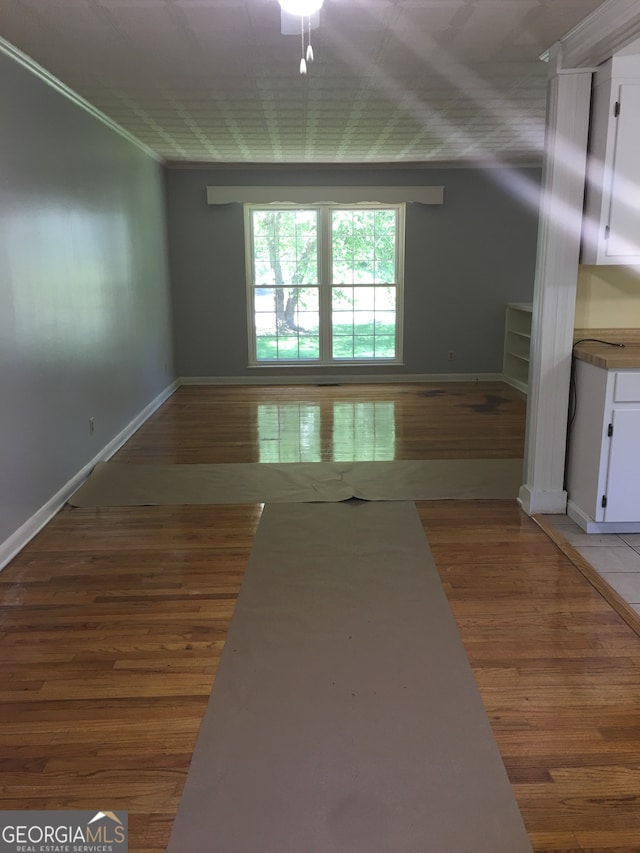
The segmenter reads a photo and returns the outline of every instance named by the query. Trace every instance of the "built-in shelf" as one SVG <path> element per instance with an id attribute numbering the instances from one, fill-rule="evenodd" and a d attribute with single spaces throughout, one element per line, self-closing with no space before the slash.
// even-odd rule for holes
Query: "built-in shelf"
<path id="1" fill-rule="evenodd" d="M 503 374 L 504 380 L 514 387 L 526 393 L 528 389 L 529 361 L 531 335 L 532 303 L 509 303 L 506 308 L 503 364 Z"/>

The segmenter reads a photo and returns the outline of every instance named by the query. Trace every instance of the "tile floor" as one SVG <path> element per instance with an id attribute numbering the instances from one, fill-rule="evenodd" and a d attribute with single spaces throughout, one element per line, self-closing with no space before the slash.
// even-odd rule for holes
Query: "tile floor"
<path id="1" fill-rule="evenodd" d="M 545 517 L 558 531 L 587 561 L 609 585 L 640 614 L 640 533 L 630 534 L 587 534 L 571 519 L 565 515 L 549 515 Z"/>

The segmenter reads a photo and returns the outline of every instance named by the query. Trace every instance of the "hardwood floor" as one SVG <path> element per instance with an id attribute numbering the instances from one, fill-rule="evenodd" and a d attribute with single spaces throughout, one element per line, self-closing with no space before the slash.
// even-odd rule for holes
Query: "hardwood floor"
<path id="1" fill-rule="evenodd" d="M 0 575 L 0 809 L 72 808 L 128 810 L 131 853 L 159 853 L 165 849 L 261 510 L 260 506 L 224 506 L 64 509 Z M 515 502 L 420 502 L 418 508 L 535 851 L 640 852 L 640 640 Z M 236 388 L 181 388 L 116 455 L 121 462 L 204 462 L 351 458 L 516 457 L 522 453 L 525 405 L 523 396 L 504 385 L 441 385 Z"/>
<path id="2" fill-rule="evenodd" d="M 525 396 L 501 383 L 442 383 L 432 384 L 351 386 L 183 387 L 152 417 L 114 458 L 130 462 L 185 463 L 324 461 L 361 459 L 516 458 L 523 455 Z"/>
<path id="3" fill-rule="evenodd" d="M 513 505 L 503 502 L 422 502 L 418 507 L 440 575 L 479 685 L 480 691 L 535 851 L 579 851 L 629 853 L 640 850 L 640 656 L 640 639 L 535 524 Z"/>

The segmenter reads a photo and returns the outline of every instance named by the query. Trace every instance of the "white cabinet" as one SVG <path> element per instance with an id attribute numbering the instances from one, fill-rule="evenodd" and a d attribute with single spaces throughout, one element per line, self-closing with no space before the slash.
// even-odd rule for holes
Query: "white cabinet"
<path id="1" fill-rule="evenodd" d="M 638 154 L 640 135 L 640 55 L 617 55 L 599 66 L 595 74 L 592 100 L 582 248 L 582 264 L 640 264 L 640 158 Z"/>
<path id="2" fill-rule="evenodd" d="M 575 364 L 576 413 L 573 425 L 569 433 L 567 473 L 568 513 L 586 532 L 640 532 L 640 370 L 608 370 L 578 359 Z"/>
<path id="3" fill-rule="evenodd" d="M 526 393 L 528 388 L 529 362 L 531 339 L 532 305 L 528 303 L 509 303 L 506 308 L 503 362 L 503 379 L 511 385 Z"/>

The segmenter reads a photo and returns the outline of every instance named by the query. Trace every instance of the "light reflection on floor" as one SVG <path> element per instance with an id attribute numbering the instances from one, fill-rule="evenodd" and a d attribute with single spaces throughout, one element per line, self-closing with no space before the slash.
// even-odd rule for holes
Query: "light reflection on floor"
<path id="1" fill-rule="evenodd" d="M 330 458 L 335 461 L 387 461 L 395 459 L 396 446 L 395 403 L 391 401 L 363 401 L 359 402 L 337 401 L 330 406 L 310 403 L 280 403 L 258 404 L 257 418 L 259 453 L 259 461 L 270 463 L 297 462 L 318 462 L 328 459 L 323 453 L 323 446 L 330 449 Z"/>

